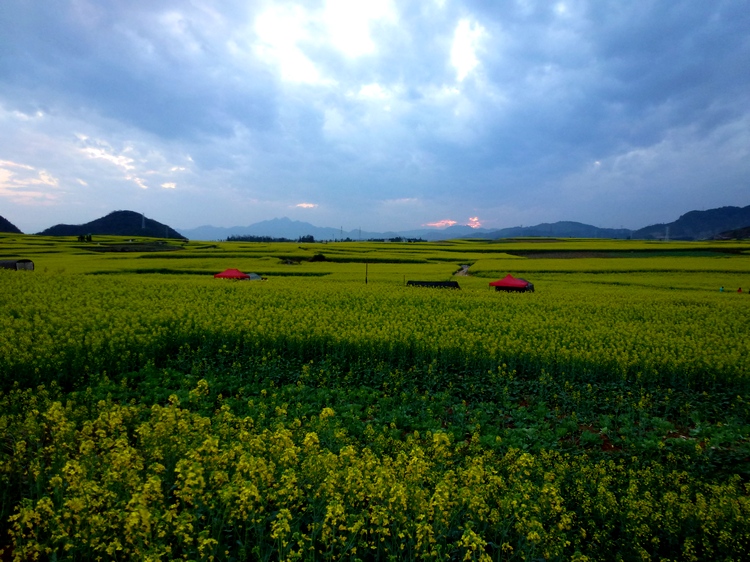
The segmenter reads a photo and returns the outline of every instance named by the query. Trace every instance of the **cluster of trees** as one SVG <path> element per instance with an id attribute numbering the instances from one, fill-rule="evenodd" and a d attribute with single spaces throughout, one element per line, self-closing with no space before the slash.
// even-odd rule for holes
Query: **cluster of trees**
<path id="1" fill-rule="evenodd" d="M 254 235 L 231 235 L 225 241 L 232 242 L 256 242 L 261 243 L 284 242 L 313 243 L 316 241 L 313 235 L 304 235 L 295 240 L 283 237 L 260 236 Z M 391 238 L 372 238 L 365 240 L 369 242 L 423 242 L 423 238 L 408 238 L 399 236 Z M 349 242 L 356 241 L 348 237 L 338 241 Z M 324 242 L 328 242 L 331 240 L 325 240 Z"/>
<path id="2" fill-rule="evenodd" d="M 372 242 L 406 242 L 410 243 L 415 242 L 425 242 L 421 237 L 417 238 L 413 238 L 401 237 L 375 239 L 373 238 L 366 240 Z"/>
<path id="3" fill-rule="evenodd" d="M 294 240 L 283 237 L 260 236 L 250 235 L 232 235 L 227 238 L 226 241 L 231 242 L 256 242 L 261 243 L 284 242 L 295 242 Z M 312 235 L 306 235 L 298 238 L 296 242 L 303 243 L 312 243 L 316 241 Z"/>

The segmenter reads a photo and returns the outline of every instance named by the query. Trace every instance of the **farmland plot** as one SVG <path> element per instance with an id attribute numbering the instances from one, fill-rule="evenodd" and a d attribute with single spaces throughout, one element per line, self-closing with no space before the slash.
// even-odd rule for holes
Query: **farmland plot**
<path id="1" fill-rule="evenodd" d="M 523 258 L 506 252 L 524 252 L 523 244 L 284 245 L 220 244 L 157 255 L 78 254 L 61 241 L 37 255 L 34 274 L 0 271 L 0 334 L 0 484 L 4 551 L 15 558 L 286 559 L 615 559 L 740 559 L 750 544 L 748 365 L 750 296 L 734 292 L 750 275 L 748 255 L 611 258 Z M 523 274 L 537 285 L 534 295 L 490 292 L 488 281 L 503 273 Z M 459 291 L 404 287 L 404 279 L 449 280 L 463 262 L 471 265 Z M 217 281 L 203 271 L 227 267 L 264 273 L 266 282 Z M 584 251 L 586 243 L 565 242 L 567 250 Z M 328 252 L 325 261 L 306 261 L 311 255 Z"/>

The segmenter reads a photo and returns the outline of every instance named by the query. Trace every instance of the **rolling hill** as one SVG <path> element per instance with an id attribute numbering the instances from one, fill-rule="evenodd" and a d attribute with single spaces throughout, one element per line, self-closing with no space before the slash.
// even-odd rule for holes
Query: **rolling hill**
<path id="1" fill-rule="evenodd" d="M 729 240 L 733 239 L 737 240 L 750 238 L 750 225 L 745 227 L 731 230 L 719 233 L 718 235 L 714 236 L 714 239 L 725 240 Z"/>
<path id="2" fill-rule="evenodd" d="M 0 216 L 0 232 L 18 234 L 23 234 L 20 230 L 8 220 Z"/>
<path id="3" fill-rule="evenodd" d="M 142 214 L 131 211 L 115 211 L 103 217 L 82 225 L 75 225 L 59 224 L 38 233 L 42 235 L 56 236 L 105 235 L 110 235 L 164 238 L 183 238 L 182 234 L 170 227 L 152 219 L 145 218 Z"/>

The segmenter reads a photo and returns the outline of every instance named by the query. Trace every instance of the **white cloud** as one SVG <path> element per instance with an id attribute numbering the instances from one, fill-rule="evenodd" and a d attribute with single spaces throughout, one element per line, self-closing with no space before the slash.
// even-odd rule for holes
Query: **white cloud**
<path id="1" fill-rule="evenodd" d="M 59 180 L 44 169 L 38 170 L 32 166 L 6 160 L 0 160 L 0 196 L 5 198 L 12 202 L 23 204 L 49 203 L 57 200 L 58 196 L 56 192 L 48 190 L 40 190 L 41 187 L 59 188 Z"/>
<path id="2" fill-rule="evenodd" d="M 110 149 L 103 147 L 87 147 L 80 150 L 89 158 L 96 159 L 101 159 L 111 163 L 124 171 L 129 171 L 135 168 L 133 159 L 122 154 L 114 154 Z"/>
<path id="3" fill-rule="evenodd" d="M 295 206 L 295 207 L 300 208 L 306 208 L 304 209 L 315 208 L 319 206 L 317 204 L 309 203 L 300 203 L 296 205 Z"/>
<path id="4" fill-rule="evenodd" d="M 142 178 L 135 176 L 130 175 L 132 176 L 126 176 L 126 179 L 132 181 L 141 188 L 144 189 L 148 189 L 148 186 Z"/>
<path id="5" fill-rule="evenodd" d="M 441 228 L 452 226 L 458 223 L 457 221 L 449 219 L 444 219 L 437 221 L 433 222 L 424 224 L 421 226 L 428 226 L 432 227 Z"/>
<path id="6" fill-rule="evenodd" d="M 13 167 L 29 170 L 33 170 L 35 169 L 31 166 L 10 161 L 2 160 L 0 160 L 0 167 L 6 168 Z"/>
<path id="7" fill-rule="evenodd" d="M 2 167 L 0 167 L 0 188 L 7 186 L 10 186 L 12 179 L 15 174 L 12 171 Z M 2 166 L 2 162 L 0 162 L 0 166 Z"/>
<path id="8" fill-rule="evenodd" d="M 59 187 L 59 180 L 44 170 L 38 170 L 31 166 L 8 161 L 0 161 L 0 187 L 9 188 L 23 187 L 34 185 L 46 185 L 52 187 Z M 14 168 L 20 171 L 14 171 L 9 168 Z M 36 174 L 28 173 L 29 172 L 36 172 Z"/>
<path id="9" fill-rule="evenodd" d="M 420 199 L 414 198 L 401 198 L 397 199 L 392 199 L 384 200 L 383 203 L 385 205 L 399 205 L 397 206 L 406 205 L 412 205 L 418 203 Z"/>
<path id="10" fill-rule="evenodd" d="M 175 189 L 176 183 L 170 180 L 174 172 L 182 172 L 188 169 L 182 166 L 175 166 L 159 151 L 141 141 L 126 141 L 122 149 L 115 149 L 108 141 L 83 134 L 77 134 L 78 146 L 75 150 L 90 160 L 102 161 L 114 167 L 118 171 L 113 176 L 132 182 L 142 189 L 149 189 L 145 177 L 155 176 L 154 182 L 161 180 L 160 186 L 166 189 Z M 96 181 L 109 174 L 106 169 L 91 170 L 96 176 Z M 83 185 L 89 185 L 83 180 L 77 179 L 70 181 L 77 181 Z"/>
<path id="11" fill-rule="evenodd" d="M 377 45 L 371 34 L 371 23 L 382 20 L 393 22 L 397 21 L 396 11 L 391 0 L 327 0 L 323 8 L 317 10 L 298 5 L 272 5 L 255 18 L 254 30 L 258 40 L 253 47 L 256 56 L 267 64 L 276 67 L 283 80 L 288 82 L 327 85 L 335 84 L 334 80 L 323 75 L 311 54 L 312 50 L 322 47 L 332 47 L 348 58 L 356 58 L 377 53 Z M 230 41 L 230 50 L 238 53 L 242 51 L 236 42 Z"/>
<path id="12" fill-rule="evenodd" d="M 118 154 L 110 147 L 102 141 L 89 141 L 86 139 L 87 142 L 94 143 L 96 146 L 90 146 L 80 149 L 83 154 L 92 159 L 100 159 L 112 164 L 125 173 L 125 179 L 133 182 L 142 189 L 149 189 L 144 179 L 132 173 L 136 168 L 135 161 L 136 160 L 124 154 L 133 151 L 132 147 L 128 147 Z"/>
<path id="13" fill-rule="evenodd" d="M 391 98 L 391 93 L 385 89 L 378 83 L 373 83 L 362 86 L 359 91 L 358 97 L 366 99 L 379 100 L 385 100 Z"/>
<path id="14" fill-rule="evenodd" d="M 443 86 L 426 88 L 424 93 L 426 98 L 433 101 L 438 104 L 455 103 L 457 99 L 461 96 L 461 92 L 458 88 L 450 86 L 442 85 Z"/>
<path id="15" fill-rule="evenodd" d="M 258 57 L 265 62 L 277 67 L 283 80 L 292 82 L 316 84 L 324 81 L 316 66 L 297 44 L 313 39 L 309 30 L 311 23 L 311 14 L 301 6 L 284 6 L 274 5 L 256 18 L 254 27 L 259 40 L 255 47 L 255 51 Z"/>
<path id="16" fill-rule="evenodd" d="M 467 19 L 461 19 L 458 24 L 455 31 L 450 56 L 451 63 L 455 69 L 457 80 L 461 82 L 480 64 L 476 54 L 480 47 L 483 39 L 488 35 L 485 29 L 480 24 L 471 22 Z"/>
<path id="17" fill-rule="evenodd" d="M 341 53 L 352 58 L 374 53 L 378 49 L 370 33 L 370 23 L 375 20 L 385 19 L 392 21 L 396 20 L 395 9 L 389 0 L 328 0 L 326 3 L 323 18 L 328 31 L 328 39 Z"/>
<path id="18" fill-rule="evenodd" d="M 37 179 L 30 182 L 33 183 L 52 186 L 53 187 L 58 187 L 59 183 L 58 179 L 52 176 L 44 170 L 40 170 L 38 175 L 39 175 L 38 181 Z"/>

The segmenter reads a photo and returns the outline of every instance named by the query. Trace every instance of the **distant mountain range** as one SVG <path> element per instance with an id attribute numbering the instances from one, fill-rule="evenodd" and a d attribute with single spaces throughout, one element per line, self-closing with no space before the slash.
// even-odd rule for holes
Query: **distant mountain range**
<path id="1" fill-rule="evenodd" d="M 404 231 L 375 232 L 316 226 L 309 223 L 282 218 L 268 220 L 242 227 L 238 226 L 229 228 L 206 226 L 178 231 L 171 227 L 132 211 L 116 211 L 98 219 L 82 225 L 58 224 L 38 234 L 52 236 L 109 235 L 167 238 L 187 238 L 195 240 L 223 240 L 233 236 L 251 236 L 296 239 L 311 236 L 316 240 L 420 239 L 430 241 L 463 238 L 484 238 L 489 239 L 525 237 L 595 238 L 695 240 L 717 238 L 747 238 L 750 227 L 750 205 L 742 208 L 729 206 L 703 211 L 690 211 L 671 223 L 656 224 L 637 230 L 601 228 L 577 222 L 563 221 L 532 226 L 520 226 L 494 230 L 457 225 L 441 229 L 427 228 Z M 22 233 L 11 223 L 0 216 L 0 232 Z"/>
<path id="2" fill-rule="evenodd" d="M 565 221 L 528 226 L 520 226 L 494 230 L 457 225 L 441 229 L 428 228 L 404 231 L 376 232 L 319 227 L 309 223 L 282 218 L 267 220 L 247 226 L 226 228 L 207 226 L 180 230 L 187 238 L 199 240 L 223 240 L 231 236 L 266 236 L 294 239 L 311 235 L 317 240 L 336 240 L 347 239 L 356 240 L 404 238 L 419 238 L 429 241 L 462 238 L 485 238 L 490 239 L 522 237 L 599 238 L 622 239 L 652 239 L 691 240 L 710 239 L 728 231 L 750 226 L 750 207 L 724 207 L 702 211 L 690 211 L 671 223 L 656 224 L 638 230 L 602 228 L 577 222 Z"/>
<path id="3" fill-rule="evenodd" d="M 58 224 L 39 233 L 40 235 L 53 236 L 107 235 L 133 236 L 165 238 L 184 238 L 180 233 L 170 227 L 152 219 L 148 219 L 140 213 L 129 211 L 115 211 L 103 217 L 82 225 L 76 225 Z"/>
<path id="4" fill-rule="evenodd" d="M 631 237 L 632 231 L 623 228 L 619 229 L 601 228 L 581 223 L 568 221 L 562 221 L 554 223 L 543 223 L 535 226 L 525 227 L 520 226 L 491 231 L 487 235 L 481 236 L 493 239 L 502 238 L 525 237 L 551 237 L 574 238 L 601 238 L 626 239 Z"/>
<path id="5" fill-rule="evenodd" d="M 628 238 L 632 231 L 625 229 L 606 229 L 574 222 L 560 222 L 552 224 L 542 224 L 532 227 L 516 227 L 499 230 L 492 230 L 461 225 L 456 225 L 441 229 L 427 228 L 404 231 L 393 231 L 379 232 L 339 229 L 327 227 L 318 227 L 306 222 L 294 221 L 285 217 L 264 221 L 243 227 L 224 228 L 209 226 L 180 230 L 187 238 L 199 240 L 224 240 L 231 236 L 266 236 L 281 238 L 297 239 L 304 236 L 312 236 L 317 240 L 358 240 L 403 238 L 433 241 L 462 238 L 502 238 L 527 236 L 546 237 L 553 236 L 557 237 Z"/>

